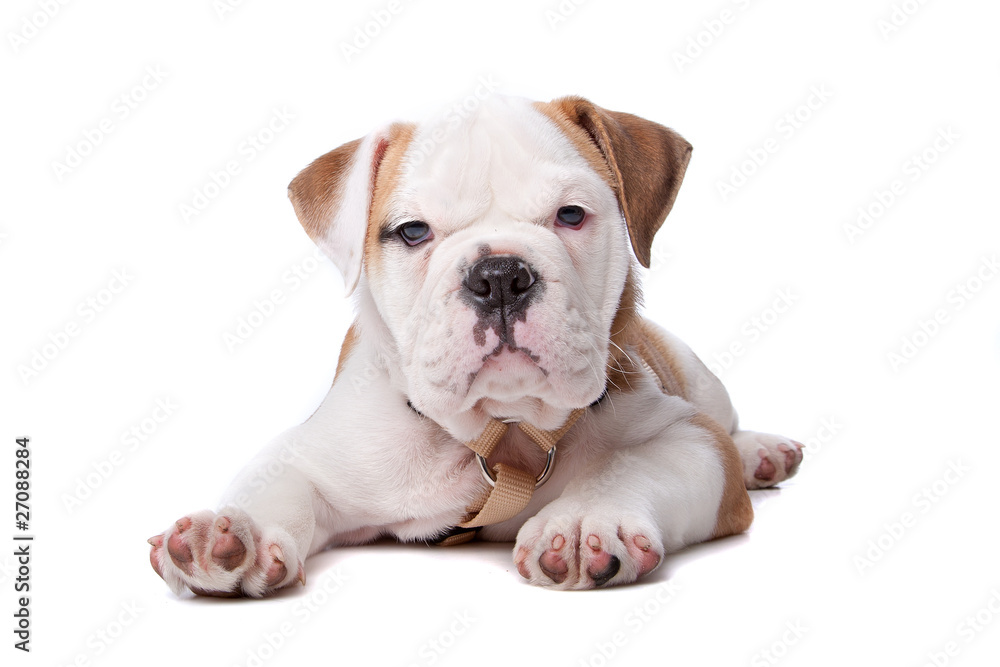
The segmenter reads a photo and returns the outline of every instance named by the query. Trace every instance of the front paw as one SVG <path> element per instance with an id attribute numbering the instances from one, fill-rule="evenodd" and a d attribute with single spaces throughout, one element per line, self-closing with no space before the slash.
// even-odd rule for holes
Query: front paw
<path id="1" fill-rule="evenodd" d="M 178 595 L 185 587 L 200 595 L 224 597 L 260 597 L 297 581 L 304 583 L 304 568 L 294 543 L 283 530 L 260 530 L 248 515 L 238 510 L 228 510 L 217 514 L 207 511 L 186 515 L 164 532 L 149 539 L 151 547 L 150 562 L 154 570 Z"/>
<path id="2" fill-rule="evenodd" d="M 526 522 L 519 532 L 514 551 L 514 559 L 520 574 L 534 584 L 561 589 L 585 589 L 632 582 L 656 568 L 662 560 L 664 552 L 662 537 L 652 523 L 637 517 L 608 516 L 543 510 L 540 514 Z"/>

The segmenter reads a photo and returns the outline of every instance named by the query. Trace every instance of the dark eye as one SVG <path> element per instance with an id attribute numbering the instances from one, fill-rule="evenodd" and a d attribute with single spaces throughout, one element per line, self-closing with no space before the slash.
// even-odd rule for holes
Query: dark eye
<path id="1" fill-rule="evenodd" d="M 420 221 L 411 221 L 404 224 L 398 228 L 398 234 L 408 245 L 413 246 L 417 245 L 432 238 L 432 233 L 430 227 L 426 222 Z"/>
<path id="2" fill-rule="evenodd" d="M 584 220 L 586 213 L 582 207 L 574 205 L 570 205 L 559 208 L 556 215 L 558 222 L 563 226 L 574 228 L 580 227 Z"/>

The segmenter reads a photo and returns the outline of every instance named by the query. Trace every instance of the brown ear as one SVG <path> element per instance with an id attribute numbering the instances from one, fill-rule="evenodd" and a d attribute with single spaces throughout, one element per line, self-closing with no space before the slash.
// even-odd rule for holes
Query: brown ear
<path id="1" fill-rule="evenodd" d="M 565 97 L 552 101 L 552 105 L 572 123 L 583 129 L 600 151 L 610 170 L 621 209 L 626 222 L 635 255 L 644 267 L 650 267 L 651 247 L 654 236 L 671 210 L 691 156 L 692 146 L 678 134 L 661 125 L 627 113 L 608 111 L 580 97 Z"/>
<path id="2" fill-rule="evenodd" d="M 331 259 L 343 275 L 346 290 L 349 295 L 356 286 L 361 275 L 365 238 L 372 206 L 372 197 L 382 161 L 391 143 L 399 137 L 403 126 L 394 124 L 364 137 L 345 144 L 316 159 L 294 178 L 288 188 L 288 194 L 299 220 L 311 238 Z"/>

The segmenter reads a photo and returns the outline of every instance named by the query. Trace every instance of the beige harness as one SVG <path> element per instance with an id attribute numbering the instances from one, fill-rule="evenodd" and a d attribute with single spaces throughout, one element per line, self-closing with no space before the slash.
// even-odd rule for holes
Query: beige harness
<path id="1" fill-rule="evenodd" d="M 546 464 L 542 472 L 536 476 L 512 466 L 499 463 L 490 468 L 486 461 L 509 428 L 509 423 L 498 419 L 491 419 L 482 434 L 473 441 L 465 443 L 476 455 L 483 475 L 492 488 L 470 506 L 465 520 L 457 525 L 456 529 L 436 543 L 445 546 L 458 544 L 471 540 L 480 527 L 506 521 L 519 513 L 529 504 L 534 490 L 544 484 L 552 473 L 557 443 L 582 415 L 587 408 L 580 408 L 573 411 L 561 428 L 549 431 L 544 431 L 524 422 L 512 422 L 547 454 Z"/>

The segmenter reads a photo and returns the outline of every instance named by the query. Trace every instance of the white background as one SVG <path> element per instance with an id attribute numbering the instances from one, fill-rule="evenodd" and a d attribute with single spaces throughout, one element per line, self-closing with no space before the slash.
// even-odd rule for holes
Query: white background
<path id="1" fill-rule="evenodd" d="M 543 3 L 402 2 L 387 23 L 389 3 L 247 2 L 220 14 L 221 3 L 49 2 L 15 0 L 3 7 L 0 253 L 2 494 L 0 629 L 4 664 L 385 664 L 584 664 L 985 665 L 1000 652 L 1000 552 L 996 520 L 1000 280 L 990 267 L 1000 249 L 996 199 L 1000 58 L 997 3 L 892 1 L 663 3 L 596 0 L 584 3 Z M 148 566 L 146 539 L 186 512 L 212 506 L 232 475 L 269 437 L 307 418 L 327 390 L 352 309 L 335 268 L 318 262 L 285 197 L 286 184 L 309 160 L 389 119 L 422 117 L 452 100 L 468 100 L 484 77 L 508 93 L 539 99 L 575 94 L 673 126 L 696 147 L 676 206 L 656 241 L 653 269 L 646 272 L 646 313 L 687 340 L 723 376 L 747 427 L 780 432 L 809 444 L 801 474 L 779 491 L 754 494 L 758 517 L 749 534 L 675 554 L 643 584 L 582 594 L 533 589 L 516 574 L 506 544 L 442 549 L 381 545 L 325 553 L 309 562 L 309 584 L 267 601 L 216 601 L 173 596 Z M 13 439 L 32 437 L 31 655 L 14 650 Z M 246 341 L 230 349 L 224 338 L 277 289 L 282 300 Z M 180 213 L 230 160 L 241 170 L 189 221 Z M 374 17 L 387 22 L 350 58 L 343 50 Z M 276 111 L 294 116 L 279 132 L 265 132 Z M 849 235 L 861 207 L 875 213 L 866 228 Z M 157 424 L 157 400 L 177 406 Z M 263 147 L 251 157 L 246 138 L 259 135 Z M 741 185 L 723 198 L 720 182 Z M 68 172 L 58 166 L 85 152 Z M 122 439 L 135 427 L 143 440 Z"/>

